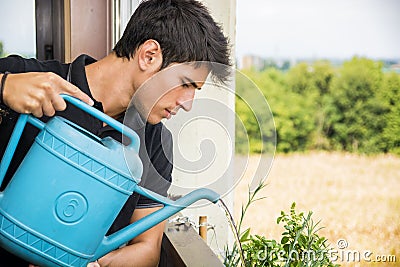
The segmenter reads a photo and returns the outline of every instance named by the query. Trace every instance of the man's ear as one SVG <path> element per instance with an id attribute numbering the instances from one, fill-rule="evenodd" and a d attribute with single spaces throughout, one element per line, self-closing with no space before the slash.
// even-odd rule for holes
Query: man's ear
<path id="1" fill-rule="evenodd" d="M 143 71 L 145 71 L 156 72 L 160 70 L 162 65 L 162 53 L 160 45 L 156 40 L 150 39 L 144 42 L 140 47 L 138 53 L 138 58 L 139 68 Z"/>

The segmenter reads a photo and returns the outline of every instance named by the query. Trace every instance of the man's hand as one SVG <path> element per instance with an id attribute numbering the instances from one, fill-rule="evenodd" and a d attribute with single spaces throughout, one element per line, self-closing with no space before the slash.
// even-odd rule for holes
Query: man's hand
<path id="1" fill-rule="evenodd" d="M 3 102 L 11 109 L 19 113 L 32 113 L 35 117 L 49 116 L 53 116 L 56 111 L 63 111 L 66 107 L 66 103 L 60 94 L 67 94 L 80 99 L 90 105 L 95 104 L 89 96 L 82 92 L 79 88 L 68 82 L 56 74 L 49 72 L 27 72 L 29 73 L 8 74 L 5 84 L 3 94 Z"/>
<path id="2" fill-rule="evenodd" d="M 87 267 L 101 267 L 97 261 L 96 262 L 92 262 L 87 265 Z M 32 264 L 29 264 L 29 267 L 40 267 Z"/>
<path id="3" fill-rule="evenodd" d="M 96 261 L 97 262 L 92 262 L 87 265 L 87 267 L 101 267 L 99 263 Z"/>

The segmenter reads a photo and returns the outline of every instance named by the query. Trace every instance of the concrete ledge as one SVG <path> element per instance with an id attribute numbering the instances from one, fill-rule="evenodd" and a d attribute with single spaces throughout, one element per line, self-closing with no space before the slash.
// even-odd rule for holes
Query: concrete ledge
<path id="1" fill-rule="evenodd" d="M 184 224 L 177 224 L 169 222 L 166 227 L 163 238 L 160 261 L 159 267 L 213 267 L 224 267 L 223 263 L 220 260 L 192 226 Z"/>

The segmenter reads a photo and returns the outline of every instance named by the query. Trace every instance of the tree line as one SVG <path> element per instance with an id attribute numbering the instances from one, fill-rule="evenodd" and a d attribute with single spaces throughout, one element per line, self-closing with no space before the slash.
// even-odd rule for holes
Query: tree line
<path id="1" fill-rule="evenodd" d="M 298 151 L 317 150 L 342 151 L 370 154 L 379 153 L 391 153 L 400 155 L 400 77 L 398 73 L 384 71 L 382 62 L 360 57 L 354 57 L 339 66 L 334 66 L 328 61 L 316 61 L 312 63 L 298 63 L 285 72 L 274 68 L 268 68 L 262 71 L 244 70 L 236 78 L 236 92 L 245 92 L 249 84 L 243 80 L 250 79 L 262 93 L 267 101 L 272 114 L 276 132 L 276 152 L 285 153 Z M 250 152 L 259 153 L 263 148 L 271 148 L 262 144 L 264 140 L 271 140 L 271 136 L 275 134 L 270 130 L 260 131 L 264 126 L 260 124 L 251 107 L 239 94 L 236 99 L 236 107 L 237 118 L 246 128 L 246 136 L 239 133 L 236 137 L 236 151 L 240 153 L 245 151 L 246 137 L 250 143 Z"/>

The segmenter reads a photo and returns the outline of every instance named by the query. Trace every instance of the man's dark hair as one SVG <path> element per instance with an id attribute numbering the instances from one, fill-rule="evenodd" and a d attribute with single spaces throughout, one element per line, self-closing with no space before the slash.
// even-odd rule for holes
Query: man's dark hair
<path id="1" fill-rule="evenodd" d="M 217 24 L 211 16 L 207 8 L 201 3 L 194 0 L 147 0 L 142 2 L 132 15 L 121 38 L 113 49 L 118 57 L 132 58 L 137 48 L 147 40 L 153 39 L 159 42 L 162 50 L 163 60 L 161 70 L 173 63 L 198 62 L 200 61 L 211 62 L 209 66 L 212 76 L 220 81 L 224 82 L 228 79 L 230 62 L 229 42 L 222 32 L 221 26 Z"/>

